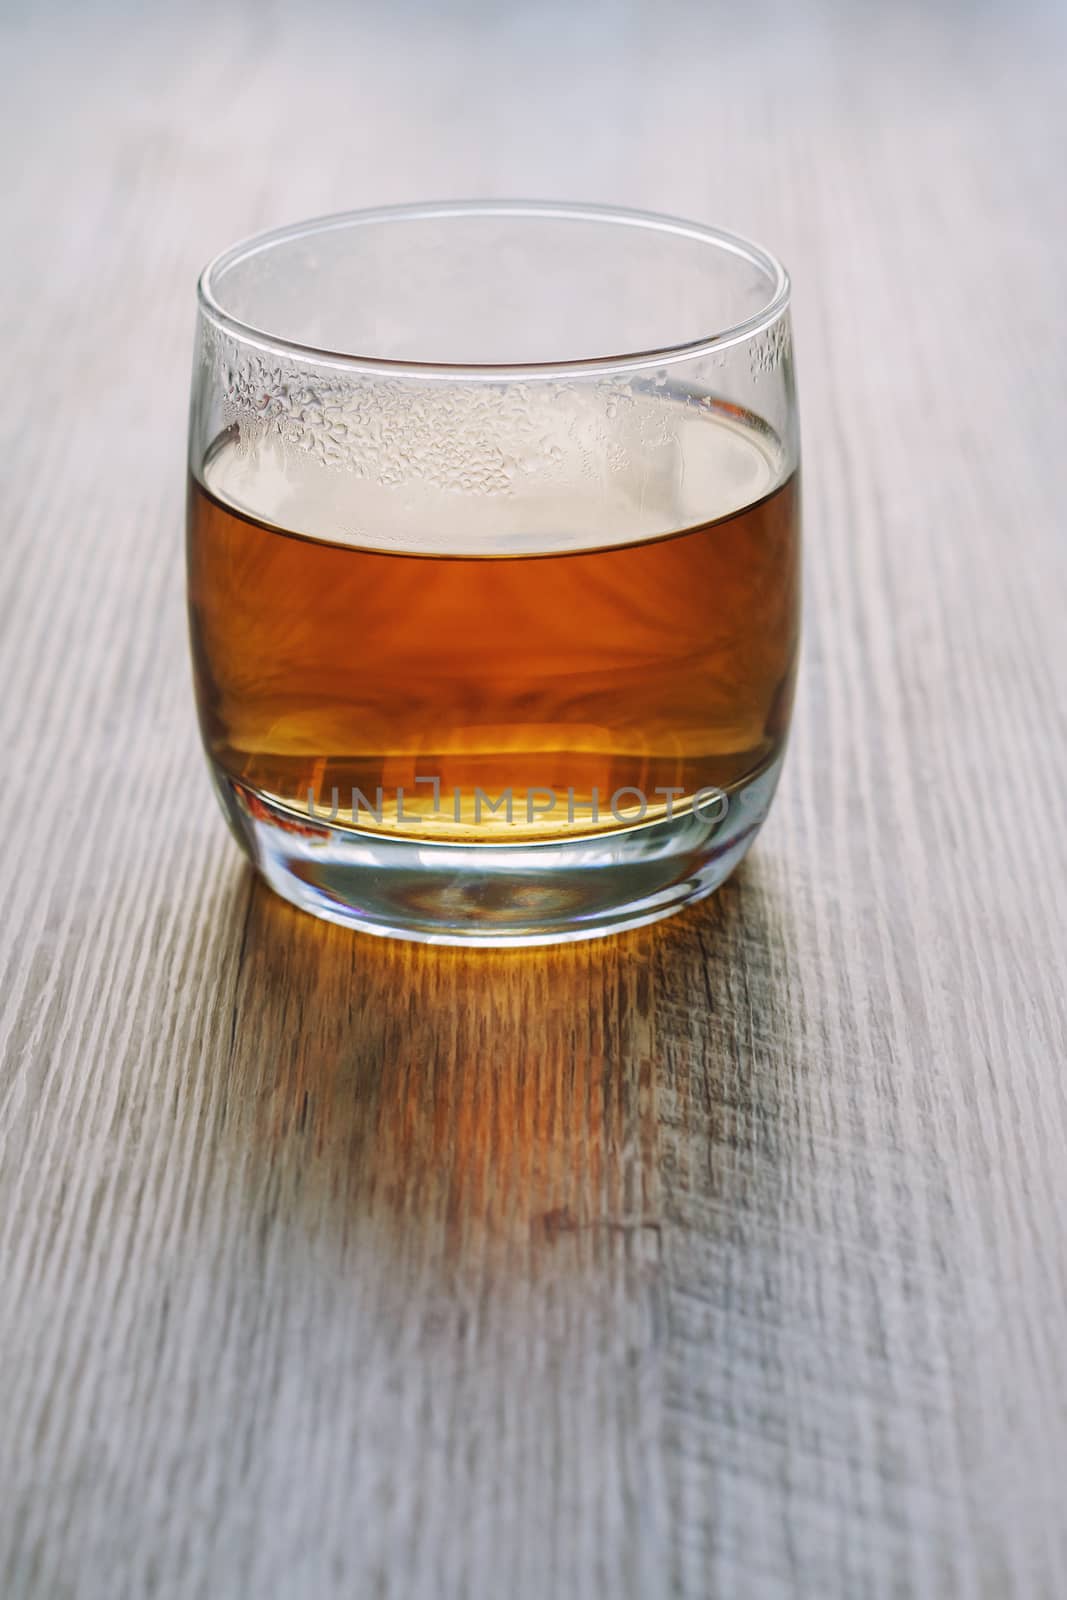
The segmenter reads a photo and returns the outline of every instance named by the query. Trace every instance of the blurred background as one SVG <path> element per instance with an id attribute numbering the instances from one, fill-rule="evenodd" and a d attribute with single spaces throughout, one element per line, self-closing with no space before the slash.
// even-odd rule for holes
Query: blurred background
<path id="1" fill-rule="evenodd" d="M 802 335 L 811 326 L 887 370 L 903 360 L 930 318 L 956 321 L 961 338 L 1045 342 L 1047 311 L 1028 282 L 1010 281 L 982 264 L 992 249 L 998 268 L 1029 245 L 1043 213 L 1063 212 L 1063 186 L 1034 200 L 1046 177 L 1051 108 L 1064 48 L 1063 6 L 865 1 L 729 5 L 706 0 L 503 0 L 494 4 L 241 0 L 167 6 L 93 0 L 85 4 L 5 7 L 8 337 L 18 339 L 18 304 L 47 298 L 55 308 L 55 343 L 34 357 L 56 373 L 90 360 L 96 399 L 121 427 L 167 442 L 161 423 L 189 348 L 194 277 L 211 254 L 250 231 L 331 210 L 433 198 L 512 195 L 621 203 L 690 216 L 756 237 L 788 262 L 796 282 L 805 382 L 816 383 L 824 358 Z M 893 320 L 906 302 L 910 325 Z"/>

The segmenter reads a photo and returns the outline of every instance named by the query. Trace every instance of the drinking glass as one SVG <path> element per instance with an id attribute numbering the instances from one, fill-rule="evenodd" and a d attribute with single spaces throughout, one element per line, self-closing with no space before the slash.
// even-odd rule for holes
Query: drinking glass
<path id="1" fill-rule="evenodd" d="M 711 227 L 613 208 L 498 202 L 423 205 L 333 216 L 263 234 L 218 255 L 200 278 L 190 431 L 187 565 L 191 643 L 200 726 L 214 784 L 237 839 L 273 890 L 307 911 L 367 932 L 440 943 L 522 945 L 608 934 L 660 918 L 709 894 L 742 859 L 764 820 L 778 780 L 788 731 L 798 648 L 799 541 L 798 448 L 786 272 L 765 250 Z"/>

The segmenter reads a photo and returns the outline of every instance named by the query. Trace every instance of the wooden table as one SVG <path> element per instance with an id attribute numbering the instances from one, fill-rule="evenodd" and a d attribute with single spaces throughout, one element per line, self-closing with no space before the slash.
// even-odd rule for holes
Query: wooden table
<path id="1" fill-rule="evenodd" d="M 338 1597 L 1057 1597 L 1067 1592 L 1067 1089 L 1065 1085 L 1065 239 L 1064 19 L 1050 7 L 601 5 L 189 5 L 151 12 L 114 1 L 12 20 L 6 40 L 3 603 L 0 1187 L 0 1593 L 8 1600 Z M 211 252 L 257 227 L 340 207 L 474 192 L 614 200 L 715 220 L 766 240 L 793 268 L 806 454 L 807 634 L 795 738 L 776 810 L 750 861 L 713 902 L 668 924 L 609 943 L 534 954 L 432 952 L 359 938 L 301 917 L 255 884 L 215 814 L 197 745 L 186 656 L 181 545 L 183 442 L 195 271 Z"/>

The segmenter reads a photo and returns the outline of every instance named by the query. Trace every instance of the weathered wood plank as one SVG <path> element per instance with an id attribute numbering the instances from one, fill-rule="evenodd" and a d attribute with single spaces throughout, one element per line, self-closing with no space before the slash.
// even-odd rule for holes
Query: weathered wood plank
<path id="1" fill-rule="evenodd" d="M 1065 700 L 1064 382 L 1063 21 L 1052 8 L 695 7 L 179 8 L 153 16 L 116 3 L 9 20 L 4 424 L 8 469 L 0 547 L 0 746 L 6 758 L 0 867 L 0 1593 L 23 1600 L 290 1595 L 479 1596 L 1059 1596 L 1067 1557 L 1067 1243 Z M 180 535 L 184 415 L 194 273 L 214 249 L 262 225 L 344 206 L 475 191 L 601 198 L 694 214 L 767 239 L 794 270 L 805 440 L 808 635 L 794 744 L 777 809 L 751 860 L 711 904 L 666 926 L 603 945 L 532 954 L 434 952 L 359 940 L 301 917 L 254 885 L 216 818 L 197 749 L 185 652 Z"/>

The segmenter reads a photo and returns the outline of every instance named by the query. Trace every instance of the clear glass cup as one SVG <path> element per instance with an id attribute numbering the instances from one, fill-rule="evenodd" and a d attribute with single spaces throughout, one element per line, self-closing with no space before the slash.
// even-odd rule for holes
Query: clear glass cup
<path id="1" fill-rule="evenodd" d="M 779 777 L 791 713 L 799 624 L 798 445 L 786 273 L 764 250 L 710 227 L 618 210 L 547 203 L 435 204 L 331 217 L 261 235 L 218 256 L 201 276 L 191 412 L 188 559 L 191 642 L 201 729 L 215 785 L 236 837 L 271 887 L 304 910 L 369 932 L 441 943 L 524 945 L 613 933 L 669 914 L 711 892 L 741 860 L 764 820 Z"/>

